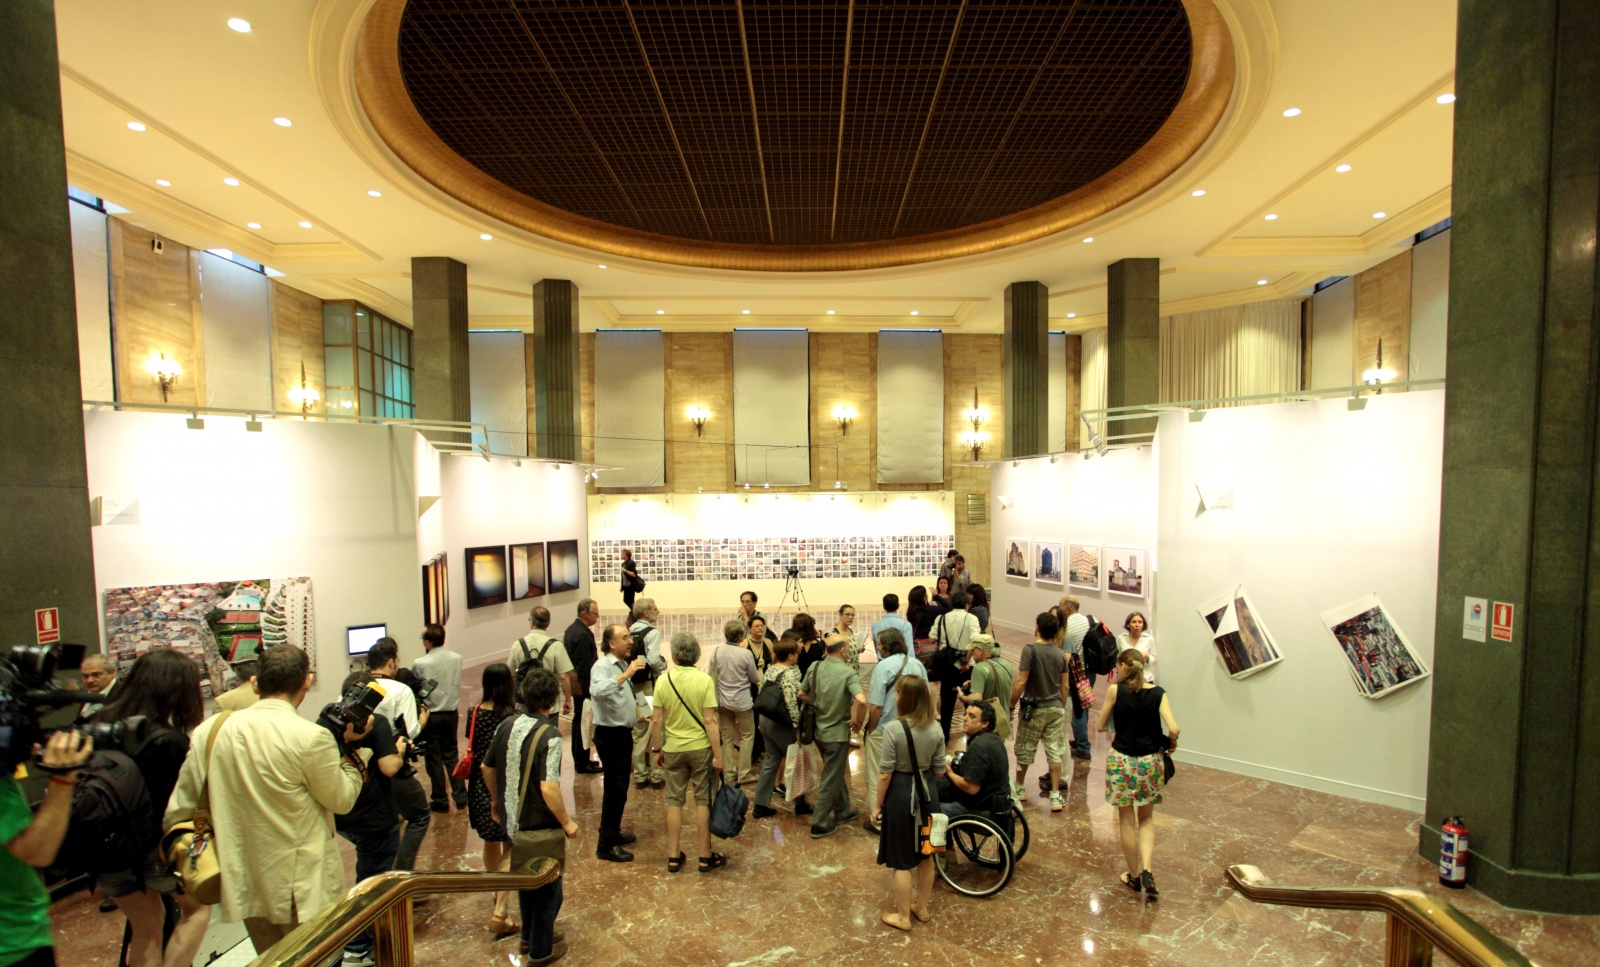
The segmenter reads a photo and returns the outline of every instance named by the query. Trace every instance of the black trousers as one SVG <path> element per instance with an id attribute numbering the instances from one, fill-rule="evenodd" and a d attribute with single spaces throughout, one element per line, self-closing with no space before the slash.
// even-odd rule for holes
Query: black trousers
<path id="1" fill-rule="evenodd" d="M 441 806 L 446 804 L 446 780 L 450 791 L 450 798 L 460 809 L 466 804 L 466 781 L 451 776 L 459 760 L 458 739 L 459 713 L 455 710 L 431 713 L 421 735 L 425 742 L 425 766 L 431 788 L 431 804 Z"/>
<path id="2" fill-rule="evenodd" d="M 574 765 L 580 771 L 588 769 L 590 765 L 590 758 L 589 749 L 583 745 L 582 720 L 584 706 L 589 700 L 586 695 L 574 694 L 572 698 L 573 704 L 573 712 L 571 738 Z"/>
<path id="3" fill-rule="evenodd" d="M 929 679 L 940 684 L 939 717 L 942 733 L 948 741 L 956 705 L 959 685 L 970 677 L 970 669 L 964 670 L 952 665 L 937 672 L 929 672 Z"/>
<path id="4" fill-rule="evenodd" d="M 603 771 L 603 792 L 598 841 L 598 849 L 604 850 L 619 844 L 622 816 L 628 798 L 633 746 L 632 729 L 626 726 L 595 726 L 593 740 L 601 760 Z"/>

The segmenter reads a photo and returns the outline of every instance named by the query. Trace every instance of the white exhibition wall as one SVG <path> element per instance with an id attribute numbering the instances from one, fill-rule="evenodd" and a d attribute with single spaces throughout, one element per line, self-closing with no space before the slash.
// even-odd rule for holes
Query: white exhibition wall
<path id="1" fill-rule="evenodd" d="M 1119 631 L 1128 612 L 1138 610 L 1151 619 L 1157 642 L 1161 641 L 1161 625 L 1152 612 L 1151 601 L 1108 592 L 1089 590 L 1005 575 L 1006 543 L 1009 538 L 1082 543 L 1144 548 L 1147 571 L 1153 562 L 1158 573 L 1164 562 L 1156 553 L 1156 453 L 1147 448 L 1113 450 L 1104 457 L 1061 456 L 1055 463 L 1039 458 L 995 465 L 991 482 L 991 615 L 998 626 L 1031 633 L 1035 617 L 1069 592 L 1079 598 L 1081 610 Z"/>
<path id="2" fill-rule="evenodd" d="M 763 493 L 758 490 L 728 494 L 608 495 L 587 498 L 592 540 L 626 540 L 678 538 L 690 535 L 701 539 L 783 537 L 874 537 L 900 535 L 954 535 L 954 501 L 950 491 L 894 493 Z M 647 582 L 646 595 L 654 597 L 664 611 L 727 609 L 730 616 L 737 608 L 741 591 L 755 590 L 764 608 L 777 609 L 784 591 L 784 580 L 718 580 L 660 581 L 648 561 L 641 561 L 641 573 Z M 813 615 L 849 602 L 864 610 L 880 608 L 882 595 L 892 592 L 904 598 L 913 584 L 933 584 L 934 570 L 925 577 L 808 579 L 801 585 Z M 623 609 L 619 585 L 595 586 L 591 592 L 606 613 Z M 589 576 L 587 547 L 583 556 L 585 582 Z"/>
<path id="3" fill-rule="evenodd" d="M 1183 732 L 1180 760 L 1419 811 L 1424 803 L 1432 678 L 1375 701 L 1359 697 L 1341 653 L 1319 618 L 1320 613 L 1375 592 L 1427 666 L 1432 668 L 1444 398 L 1438 391 L 1369 397 L 1364 411 L 1349 411 L 1343 399 L 1212 410 L 1197 424 L 1179 412 L 1161 417 L 1157 436 L 1159 507 L 1156 641 L 1161 661 L 1161 682 L 1169 691 Z M 1283 656 L 1283 661 L 1245 680 L 1230 680 L 1218 660 L 1198 604 L 1242 585 Z M 1202 509 L 1198 487 L 1233 492 L 1232 509 Z"/>
<path id="4" fill-rule="evenodd" d="M 206 416 L 204 430 L 188 430 L 182 415 L 93 410 L 84 412 L 90 496 L 135 504 L 115 522 L 94 527 L 93 536 L 98 589 L 295 575 L 312 578 L 317 634 L 318 682 L 301 711 L 308 715 L 336 697 L 347 666 L 345 628 L 385 622 L 402 645 L 406 661 L 420 653 L 415 625 L 421 612 L 420 574 L 414 564 L 417 541 L 413 473 L 414 431 L 403 428 L 267 420 L 259 432 L 246 432 L 242 419 Z"/>
<path id="5" fill-rule="evenodd" d="M 418 487 L 423 496 L 419 506 L 426 505 L 419 518 L 417 544 L 405 558 L 412 563 L 407 580 L 420 598 L 421 576 L 420 565 L 442 552 L 448 555 L 451 612 L 446 626 L 448 646 L 459 652 L 469 664 L 507 655 L 512 642 L 528 632 L 528 613 L 538 604 L 552 609 L 552 629 L 564 629 L 574 618 L 577 603 L 588 591 L 588 540 L 583 473 L 574 466 L 432 454 L 432 460 L 419 458 Z M 471 609 L 467 608 L 465 548 L 563 540 L 579 542 L 579 589 Z M 435 490 L 439 500 L 429 502 L 427 490 Z M 408 647 L 402 639 L 403 660 Z M 421 627 L 411 635 L 414 644 Z"/>

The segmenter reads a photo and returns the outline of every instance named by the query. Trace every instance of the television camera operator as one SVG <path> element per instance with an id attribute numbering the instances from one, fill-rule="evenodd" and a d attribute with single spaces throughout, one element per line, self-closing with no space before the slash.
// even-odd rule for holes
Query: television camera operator
<path id="1" fill-rule="evenodd" d="M 367 652 L 367 668 L 374 679 L 373 686 L 384 695 L 374 711 L 390 725 L 395 737 L 405 737 L 415 744 L 428 720 L 428 706 L 419 703 L 417 690 L 399 679 L 398 644 L 392 637 L 383 637 Z M 415 767 L 410 763 L 418 757 L 418 751 L 414 746 L 406 755 L 407 762 L 390 780 L 390 791 L 395 808 L 406 823 L 393 868 L 397 870 L 415 869 L 416 857 L 431 821 L 430 801 Z"/>
<path id="2" fill-rule="evenodd" d="M 32 811 L 20 784 L 12 777 L 12 763 L 7 763 L 0 781 L 0 839 L 6 847 L 0 855 L 0 963 L 12 967 L 53 967 L 55 960 L 49 911 L 50 895 L 37 868 L 51 866 L 66 834 L 78 770 L 93 752 L 92 740 L 75 732 L 57 732 L 48 738 L 34 767 L 48 773 L 47 790 L 37 814 Z"/>

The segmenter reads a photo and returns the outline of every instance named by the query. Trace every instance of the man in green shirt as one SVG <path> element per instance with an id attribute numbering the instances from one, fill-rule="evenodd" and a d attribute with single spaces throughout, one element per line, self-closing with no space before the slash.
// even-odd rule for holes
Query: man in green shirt
<path id="1" fill-rule="evenodd" d="M 957 693 L 965 705 L 991 704 L 995 709 L 997 720 L 994 731 L 1002 739 L 1009 738 L 1011 729 L 1008 705 L 1013 685 L 1013 673 L 1000 657 L 1000 648 L 990 634 L 978 634 L 971 639 L 968 652 L 971 669 L 967 692 Z"/>
<path id="2" fill-rule="evenodd" d="M 726 858 L 711 850 L 709 823 L 711 792 L 710 771 L 723 769 L 716 688 L 712 678 L 695 667 L 701 653 L 697 637 L 680 631 L 671 639 L 671 653 L 674 666 L 656 683 L 654 709 L 649 731 L 649 753 L 655 766 L 665 770 L 665 791 L 667 804 L 668 866 L 673 873 L 681 869 L 685 859 L 679 848 L 683 808 L 691 785 L 694 791 L 699 839 L 699 870 L 704 873 L 723 865 Z"/>
<path id="3" fill-rule="evenodd" d="M 815 741 L 822 758 L 822 772 L 819 780 L 811 831 L 812 838 L 821 838 L 832 834 L 838 827 L 859 817 L 845 782 L 848 759 L 850 733 L 861 725 L 865 717 L 866 703 L 858 673 L 842 658 L 848 640 L 844 635 L 832 634 L 825 639 L 825 660 L 811 665 L 802 681 L 799 699 L 816 707 Z"/>
<path id="4" fill-rule="evenodd" d="M 46 795 L 37 815 L 33 812 L 19 783 L 9 775 L 0 775 L 0 840 L 6 848 L 0 852 L 0 967 L 51 967 L 55 962 L 49 912 L 50 896 L 37 869 L 53 863 L 67 830 L 78 769 L 92 753 L 92 741 L 74 732 L 52 734 L 41 755 L 42 771 L 49 773 Z"/>

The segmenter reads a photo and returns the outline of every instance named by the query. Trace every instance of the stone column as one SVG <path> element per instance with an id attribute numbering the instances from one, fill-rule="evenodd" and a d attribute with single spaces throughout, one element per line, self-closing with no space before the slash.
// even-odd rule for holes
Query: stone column
<path id="1" fill-rule="evenodd" d="M 1108 266 L 1107 341 L 1107 405 L 1109 409 L 1158 402 L 1159 355 L 1159 260 L 1154 258 L 1128 258 Z M 1155 433 L 1156 419 L 1119 420 L 1107 423 L 1104 433 L 1108 437 Z"/>
<path id="2" fill-rule="evenodd" d="M 417 419 L 447 422 L 467 422 L 471 421 L 470 370 L 468 339 L 467 265 L 446 257 L 418 257 L 412 259 L 413 315 L 413 384 Z M 430 439 L 469 443 L 468 434 L 429 432 Z"/>
<path id="3" fill-rule="evenodd" d="M 1472 835 L 1469 883 L 1507 906 L 1563 913 L 1600 914 L 1600 610 L 1596 389 L 1600 384 L 1600 324 L 1596 315 L 1596 235 L 1600 225 L 1600 119 L 1592 109 L 1600 81 L 1600 9 L 1586 0 L 1462 0 L 1459 11 L 1453 190 L 1454 200 L 1444 456 L 1429 775 L 1421 852 L 1437 857 L 1438 827 L 1447 816 L 1463 816 Z M 1469 641 L 1462 631 L 1467 596 L 1515 606 L 1510 640 Z"/>
<path id="4" fill-rule="evenodd" d="M 6 186 L 6 204 L 0 207 L 0 290 L 7 294 L 0 306 L 0 386 L 5 387 L 5 403 L 0 408 L 0 594 L 0 645 L 35 643 L 34 609 L 59 608 L 61 640 L 100 650 L 80 384 L 80 369 L 54 9 L 49 0 L 0 3 L 0 37 L 5 37 L 5 56 L 0 59 L 0 141 L 8 146 L 0 155 L 0 182 Z"/>
<path id="5" fill-rule="evenodd" d="M 1004 457 L 1020 457 L 1048 453 L 1048 288 L 1040 281 L 1013 282 L 1005 289 L 1003 370 L 1004 374 Z"/>
<path id="6" fill-rule="evenodd" d="M 579 354 L 579 294 L 575 284 L 567 280 L 544 279 L 533 286 L 534 314 L 533 378 L 536 416 L 535 452 L 538 457 L 577 462 L 581 454 Z"/>

